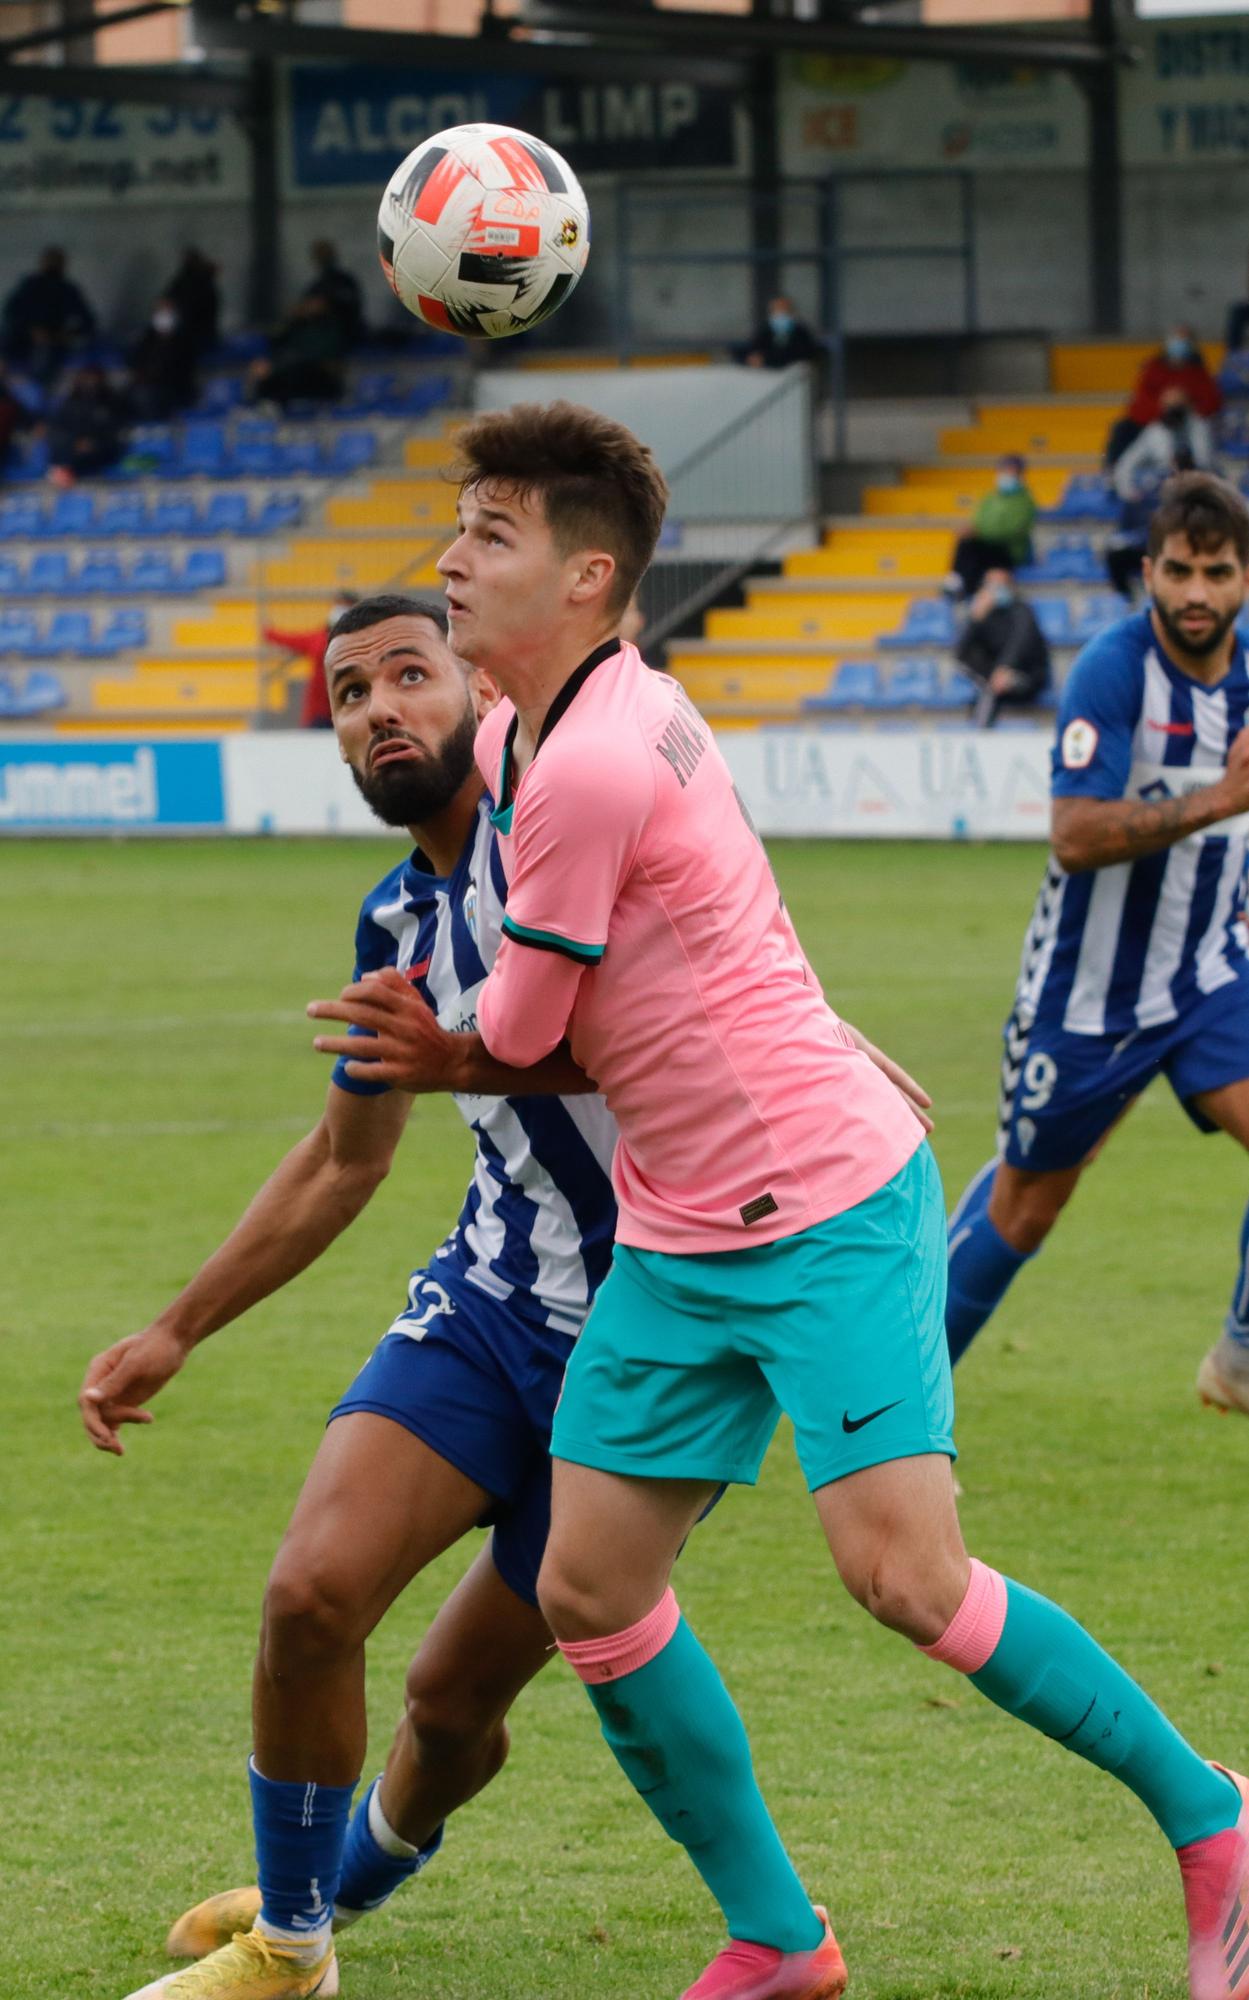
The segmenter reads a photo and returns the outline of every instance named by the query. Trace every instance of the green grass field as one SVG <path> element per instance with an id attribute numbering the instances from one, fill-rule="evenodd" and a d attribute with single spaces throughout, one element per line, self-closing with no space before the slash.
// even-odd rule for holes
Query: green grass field
<path id="1" fill-rule="evenodd" d="M 327 1081 L 301 1008 L 347 976 L 358 896 L 396 857 L 383 843 L 59 844 L 7 845 L 0 856 L 2 1098 L 0 1328 L 5 1413 L 0 1480 L 4 1591 L 0 1625 L 0 2000 L 111 2000 L 157 1974 L 166 1924 L 190 1900 L 252 1876 L 245 1775 L 250 1662 L 265 1571 L 329 1407 L 394 1311 L 407 1275 L 453 1220 L 468 1168 L 467 1137 L 447 1104 L 418 1105 L 394 1175 L 357 1225 L 305 1279 L 200 1350 L 119 1462 L 93 1453 L 72 1404 L 88 1356 L 146 1321 L 219 1239 L 259 1180 L 316 1115 Z M 841 1594 L 783 1439 L 757 1492 L 730 1496 L 682 1562 L 681 1598 L 744 1709 L 773 1808 L 811 1888 L 829 1903 L 861 2000 L 1177 1996 L 1183 1991 L 1182 1914 L 1173 1860 L 1141 1807 L 1114 1783 L 999 1715 L 962 1682 L 873 1625 Z M 1249 1757 L 1249 1692 L 1241 1576 L 1249 1426 L 1199 1410 L 1191 1379 L 1226 1307 L 1245 1171 L 1228 1141 L 1198 1139 L 1161 1087 L 1137 1109 L 958 1377 L 965 1530 L 975 1552 L 1060 1598 L 1120 1654 L 1205 1752 L 1235 1763 Z M 510 1766 L 460 1820 L 428 1876 L 345 1942 L 342 1989 L 349 2000 L 673 2000 L 718 1943 L 717 1917 L 699 1883 L 616 1773 L 573 1676 L 555 1665 L 518 1705 Z M 998 1034 L 1041 861 L 1037 849 L 780 845 L 775 864 L 804 939 L 836 1003 L 925 1080 L 938 1102 L 937 1146 L 951 1201 L 992 1146 Z M 470 1550 L 422 1577 L 377 1635 L 370 1662 L 374 1744 L 389 1739 L 407 1655 Z"/>

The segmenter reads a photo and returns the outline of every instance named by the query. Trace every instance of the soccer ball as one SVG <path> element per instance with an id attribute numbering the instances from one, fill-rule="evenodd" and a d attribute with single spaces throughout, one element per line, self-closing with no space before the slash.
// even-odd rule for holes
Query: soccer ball
<path id="1" fill-rule="evenodd" d="M 454 127 L 430 137 L 408 155 L 392 176 L 380 203 L 378 226 L 379 255 L 386 278 L 403 305 L 432 327 L 464 335 L 497 338 L 525 331 L 551 316 L 571 292 L 585 266 L 589 248 L 589 213 L 585 196 L 565 160 L 543 142 L 510 127 L 484 123 Z"/>

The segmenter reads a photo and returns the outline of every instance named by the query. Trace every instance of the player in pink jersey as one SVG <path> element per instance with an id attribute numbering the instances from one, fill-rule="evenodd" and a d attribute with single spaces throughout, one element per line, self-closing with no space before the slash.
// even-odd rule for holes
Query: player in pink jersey
<path id="1" fill-rule="evenodd" d="M 675 1555 L 717 1481 L 752 1481 L 783 1408 L 841 1579 L 877 1618 L 971 1679 L 997 1705 L 1121 1778 L 1142 1800 L 1179 1854 L 1188 1912 L 1192 2000 L 1243 2000 L 1249 1980 L 1249 1785 L 1196 1755 L 1134 1681 L 1062 1610 L 965 1554 L 952 1492 L 952 1399 L 944 1333 L 945 1224 L 939 1177 L 920 1127 L 823 1002 L 710 733 L 676 686 L 616 638 L 616 623 L 656 546 L 666 489 L 648 451 L 622 426 L 564 403 L 483 415 L 462 434 L 461 534 L 442 560 L 455 647 L 507 694 L 477 742 L 510 880 L 502 947 L 478 1001 L 483 1042 L 502 1061 L 530 1064 L 566 1037 L 615 1110 L 622 1134 L 614 1173 L 621 1214 L 615 1259 L 568 1369 L 555 1427 L 553 1516 L 539 1596 L 563 1651 L 587 1685 L 613 1753 L 670 1835 L 684 1846 L 723 1909 L 731 1939 L 684 2000 L 836 2000 L 846 1972 L 826 1917 L 803 1891 L 757 1790 L 743 1728 L 716 1670 L 681 1618 L 668 1580 Z M 368 1013 L 387 1080 L 428 1088 L 428 1036 L 401 993 L 386 988 Z"/>

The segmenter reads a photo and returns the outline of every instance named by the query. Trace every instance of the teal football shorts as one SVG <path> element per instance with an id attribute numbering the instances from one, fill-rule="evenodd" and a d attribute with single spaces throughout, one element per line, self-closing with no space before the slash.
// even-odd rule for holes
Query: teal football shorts
<path id="1" fill-rule="evenodd" d="M 880 1190 L 849 1210 L 787 1238 L 737 1251 L 682 1256 L 617 1246 L 613 1263 L 570 1358 L 552 1434 L 552 1456 L 616 1474 L 753 1484 L 782 1411 L 793 1423 L 799 1460 L 811 1491 L 870 1464 L 935 1452 L 954 1457 L 952 1383 L 945 1332 L 946 1228 L 940 1174 L 927 1142 Z"/>

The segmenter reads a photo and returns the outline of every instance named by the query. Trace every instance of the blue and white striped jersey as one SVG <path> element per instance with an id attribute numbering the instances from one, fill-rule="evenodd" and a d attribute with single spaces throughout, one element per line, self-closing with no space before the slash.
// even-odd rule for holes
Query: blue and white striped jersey
<path id="1" fill-rule="evenodd" d="M 500 1098 L 458 1095 L 454 1099 L 476 1140 L 473 1177 L 456 1227 L 431 1258 L 430 1267 L 445 1282 L 463 1281 L 560 1331 L 576 1335 L 610 1263 L 616 1215 L 609 1175 L 617 1128 L 601 1097 L 586 1096 Z M 388 874 L 363 902 L 357 930 L 355 977 L 391 964 L 408 975 L 448 1031 L 475 1031 L 477 997 L 498 949 L 507 888 L 489 817 L 492 801 L 486 796 L 453 874 L 445 880 L 428 873 L 418 852 Z M 340 1088 L 371 1095 L 386 1087 L 349 1078 L 341 1058 L 332 1074 Z"/>
<path id="2" fill-rule="evenodd" d="M 1242 920 L 1249 814 L 1224 821 L 1141 860 L 1067 876 L 1052 856 L 1024 943 L 1015 1007 L 1016 1022 L 1026 1030 L 1038 1021 L 1078 1035 L 1121 1035 L 1171 1022 L 1196 1001 L 1247 974 L 1247 940 Z M 1063 691 L 1052 763 L 1054 797 L 1158 799 L 1211 784 L 1220 776 L 1231 742 L 1245 724 L 1249 690 L 1244 649 L 1237 641 L 1229 672 L 1216 688 L 1205 687 L 1178 669 L 1162 650 L 1147 610 L 1109 629 L 1080 654 Z"/>

